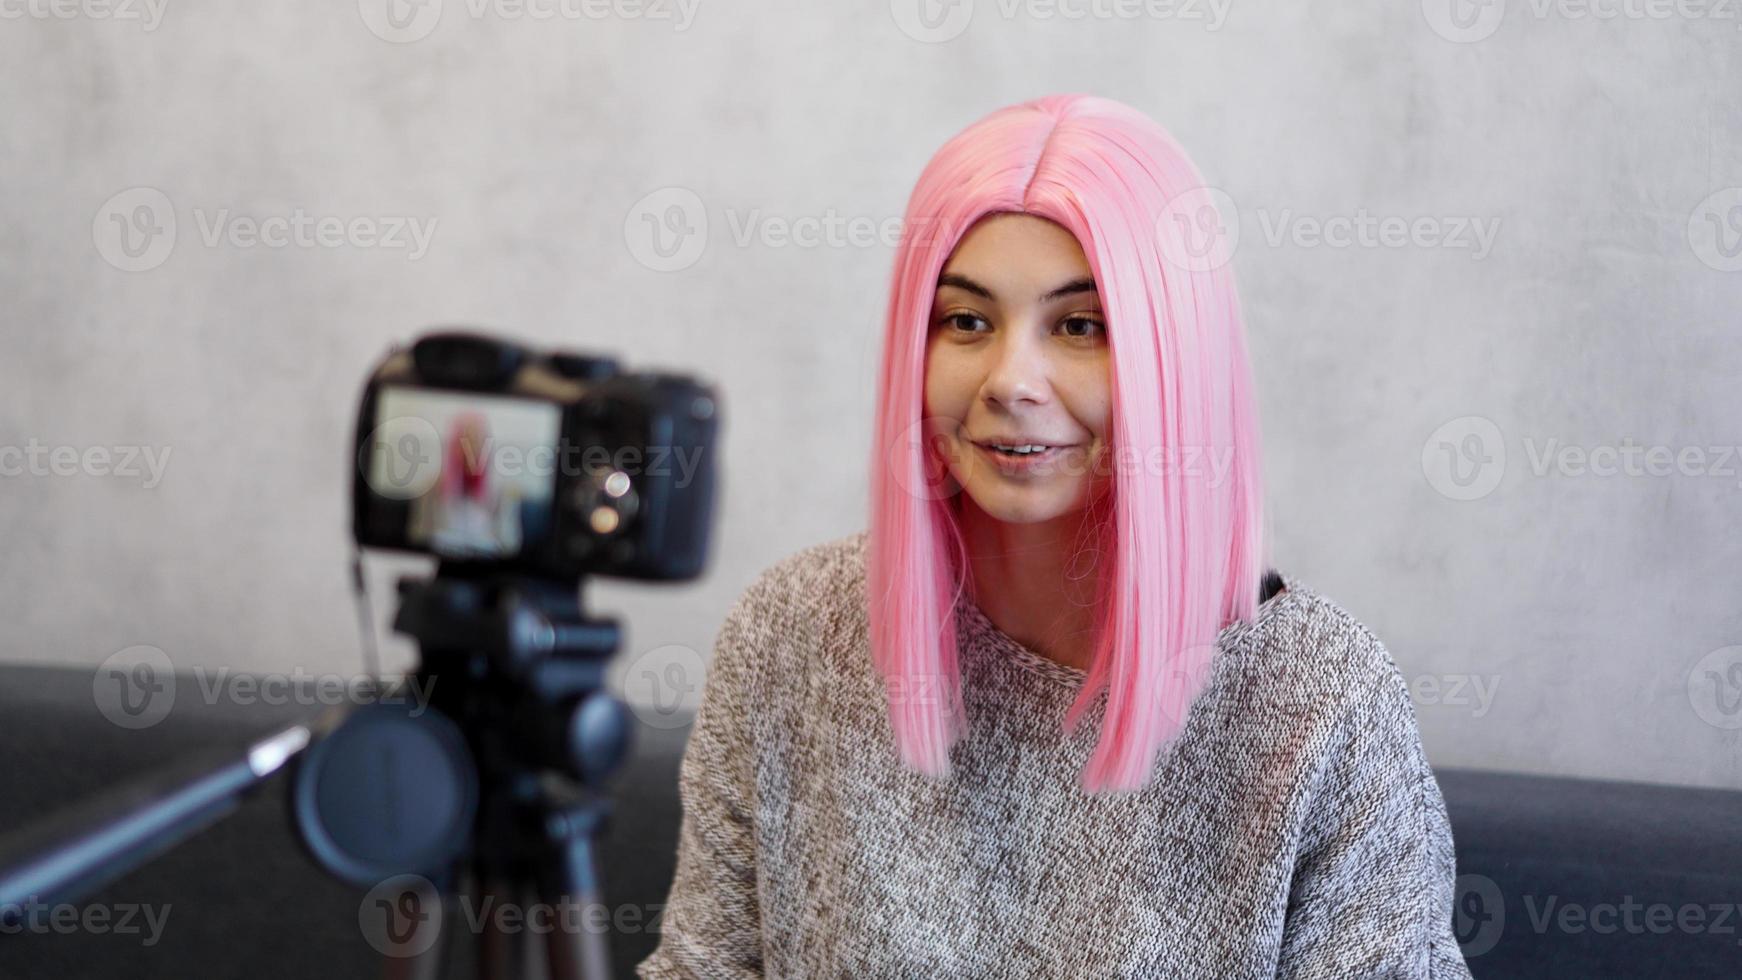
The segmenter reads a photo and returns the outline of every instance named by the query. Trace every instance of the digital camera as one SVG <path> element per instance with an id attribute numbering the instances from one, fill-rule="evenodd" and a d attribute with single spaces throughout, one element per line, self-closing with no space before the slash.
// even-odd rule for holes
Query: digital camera
<path id="1" fill-rule="evenodd" d="M 650 580 L 684 580 L 700 575 L 707 555 L 716 478 L 715 447 L 720 407 L 715 390 L 687 375 L 620 371 L 614 358 L 586 353 L 540 352 L 508 340 L 461 330 L 437 330 L 387 354 L 364 386 L 356 428 L 353 531 L 360 546 L 435 554 L 451 567 L 486 567 L 559 579 L 595 574 Z"/>

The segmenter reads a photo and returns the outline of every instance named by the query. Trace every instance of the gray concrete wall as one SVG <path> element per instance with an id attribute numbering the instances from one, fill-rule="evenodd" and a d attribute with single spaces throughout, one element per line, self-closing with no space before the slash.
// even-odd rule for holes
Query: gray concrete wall
<path id="1" fill-rule="evenodd" d="M 1238 214 L 1237 264 L 1259 380 L 1276 560 L 1373 626 L 1412 682 L 1435 763 L 1714 786 L 1742 786 L 1742 616 L 1737 602 L 1742 276 L 1742 18 L 1733 7 L 1417 2 L 1382 4 L 1000 2 L 817 4 L 610 3 L 234 4 L 206 1 L 1 0 L 0 287 L 6 297 L 0 447 L 73 447 L 2 479 L 0 601 L 8 659 L 98 664 L 143 644 L 178 665 L 352 675 L 361 662 L 345 581 L 347 447 L 357 383 L 386 344 L 433 323 L 481 323 L 539 341 L 614 351 L 633 365 L 703 372 L 726 390 L 725 480 L 716 564 L 694 585 L 595 587 L 594 604 L 627 620 L 620 681 L 641 707 L 661 700 L 659 677 L 693 677 L 728 603 L 760 568 L 800 547 L 863 527 L 872 384 L 891 250 L 871 229 L 897 218 L 920 167 L 941 141 L 991 108 L 1053 91 L 1087 90 L 1133 102 L 1173 130 Z M 90 448 L 149 449 L 162 468 L 117 475 Z M 418 563 L 375 561 L 376 616 L 386 623 L 393 575 Z M 647 229 L 670 214 L 693 232 L 666 255 Z M 389 666 L 404 666 L 411 651 L 387 637 Z"/>

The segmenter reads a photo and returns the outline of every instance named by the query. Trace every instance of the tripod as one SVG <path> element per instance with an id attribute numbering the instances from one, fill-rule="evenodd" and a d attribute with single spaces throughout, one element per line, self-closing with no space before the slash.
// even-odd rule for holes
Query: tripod
<path id="1" fill-rule="evenodd" d="M 427 714 L 370 705 L 313 747 L 300 765 L 293 794 L 294 819 L 315 859 L 342 878 L 367 886 L 386 923 L 370 941 L 388 955 L 389 977 L 428 977 L 438 974 L 449 934 L 437 892 L 475 898 L 487 916 L 477 944 L 479 975 L 487 980 L 532 975 L 526 943 L 514 941 L 504 913 L 527 909 L 548 914 L 544 955 L 549 977 L 603 980 L 610 975 L 607 932 L 586 923 L 586 911 L 601 909 L 595 838 L 605 830 L 610 803 L 599 789 L 628 753 L 629 725 L 625 705 L 604 691 L 605 666 L 621 639 L 617 621 L 591 619 L 582 612 L 579 585 L 444 565 L 433 580 L 400 580 L 401 605 L 393 627 L 418 641 L 422 657 L 415 678 L 430 697 Z M 579 928 L 562 913 L 571 908 L 584 913 Z"/>
<path id="2" fill-rule="evenodd" d="M 337 877 L 372 890 L 359 914 L 367 939 L 387 956 L 389 977 L 438 976 L 443 930 L 440 893 L 460 891 L 516 907 L 530 894 L 542 909 L 600 909 L 595 840 L 606 829 L 610 803 L 598 788 L 623 762 L 629 742 L 628 709 L 604 690 L 605 665 L 620 641 L 616 621 L 589 619 L 581 610 L 578 585 L 462 568 L 441 568 L 433 581 L 400 580 L 402 604 L 393 626 L 419 640 L 422 656 L 412 689 L 427 692 L 429 705 L 409 708 L 398 698 L 328 711 L 240 747 L 218 746 L 52 814 L 0 840 L 0 925 L 15 927 L 26 904 L 74 902 L 235 811 L 242 798 L 294 763 L 289 798 L 293 823 L 314 859 Z M 559 921 L 547 931 L 543 964 L 531 959 L 500 917 L 480 929 L 478 966 L 484 979 L 527 975 L 602 980 L 610 974 L 606 931 Z M 365 915 L 389 912 L 371 928 Z"/>

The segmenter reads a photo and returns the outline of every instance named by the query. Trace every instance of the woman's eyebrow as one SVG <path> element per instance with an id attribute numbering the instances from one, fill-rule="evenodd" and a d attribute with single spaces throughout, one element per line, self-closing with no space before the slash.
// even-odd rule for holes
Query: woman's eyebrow
<path id="1" fill-rule="evenodd" d="M 1096 284 L 1092 277 L 1086 277 L 1069 281 L 1039 297 L 1039 302 L 1045 303 L 1070 295 L 1083 292 L 1096 292 Z M 937 287 L 951 286 L 965 290 L 991 301 L 996 298 L 990 290 L 968 277 L 953 273 L 944 273 L 938 280 Z"/>

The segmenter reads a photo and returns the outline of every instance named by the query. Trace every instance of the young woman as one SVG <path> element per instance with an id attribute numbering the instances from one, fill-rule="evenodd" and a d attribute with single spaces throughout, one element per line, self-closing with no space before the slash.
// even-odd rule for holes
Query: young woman
<path id="1" fill-rule="evenodd" d="M 1213 196 L 1172 137 L 1137 110 L 1104 98 L 1060 94 L 999 110 L 954 137 L 931 159 L 909 201 L 886 324 L 867 531 L 810 547 L 768 568 L 735 603 L 723 626 L 681 770 L 682 834 L 659 949 L 637 967 L 640 977 L 1469 977 L 1451 926 L 1455 852 L 1442 798 L 1423 752 L 1408 689 L 1384 645 L 1345 609 L 1266 564 L 1256 414 L 1233 275 L 1217 245 Z"/>

